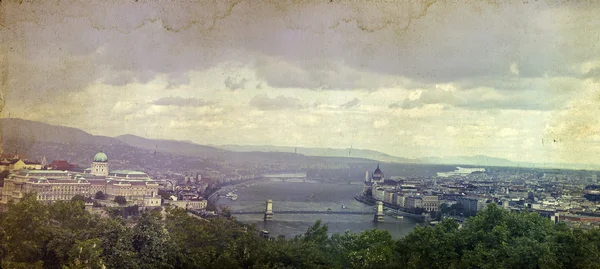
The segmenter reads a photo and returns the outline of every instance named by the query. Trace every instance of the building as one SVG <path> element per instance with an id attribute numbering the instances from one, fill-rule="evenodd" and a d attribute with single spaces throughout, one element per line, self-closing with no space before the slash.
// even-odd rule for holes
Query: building
<path id="1" fill-rule="evenodd" d="M 46 168 L 44 169 L 57 170 L 70 170 L 74 168 L 76 168 L 79 166 L 72 164 L 69 163 L 65 160 L 55 160 L 46 166 L 42 166 Z"/>
<path id="2" fill-rule="evenodd" d="M 405 207 L 405 201 L 406 195 L 401 193 L 397 193 L 396 196 L 396 200 L 395 204 L 396 204 L 401 207 Z"/>
<path id="3" fill-rule="evenodd" d="M 382 201 L 386 203 L 390 203 L 391 204 L 395 202 L 395 198 L 394 200 L 395 195 L 395 191 L 393 190 L 385 190 L 384 192 L 383 199 Z"/>
<path id="4" fill-rule="evenodd" d="M 379 184 L 383 183 L 385 178 L 383 173 L 379 167 L 379 163 L 376 168 L 372 175 L 372 179 L 371 181 L 375 183 L 379 183 Z"/>
<path id="5" fill-rule="evenodd" d="M 405 208 L 413 209 L 414 208 L 423 208 L 423 202 L 422 197 L 416 196 L 413 196 L 405 198 L 405 200 L 404 205 L 405 203 Z"/>
<path id="6" fill-rule="evenodd" d="M 463 207 L 465 212 L 474 213 L 480 211 L 484 208 L 485 204 L 486 203 L 482 200 L 476 198 L 462 197 L 457 199 L 457 204 L 461 204 Z"/>
<path id="7" fill-rule="evenodd" d="M 438 177 L 444 177 L 461 176 L 468 175 L 474 173 L 480 172 L 481 173 L 485 172 L 485 168 L 470 168 L 456 167 L 456 170 L 451 172 L 439 172 L 437 173 Z"/>
<path id="8" fill-rule="evenodd" d="M 38 170 L 42 169 L 42 167 L 40 163 L 19 159 L 13 159 L 11 160 L 7 160 L 0 162 L 0 171 L 10 171 L 27 169 L 34 170 Z"/>
<path id="9" fill-rule="evenodd" d="M 108 158 L 105 153 L 99 152 L 94 156 L 91 168 L 85 170 L 83 174 L 61 170 L 20 170 L 10 175 L 5 181 L 5 185 L 2 191 L 2 203 L 23 198 L 24 194 L 30 192 L 36 193 L 39 200 L 46 201 L 70 200 L 74 195 L 82 195 L 86 197 L 94 197 L 97 192 L 102 191 L 108 199 L 118 196 L 123 196 L 129 201 L 142 206 L 161 206 L 161 200 L 158 194 L 159 183 L 151 179 L 146 173 L 128 170 L 118 170 L 109 172 Z"/>
<path id="10" fill-rule="evenodd" d="M 106 191 L 104 192 L 108 198 L 113 198 L 117 196 L 121 196 L 125 197 L 129 201 L 133 201 L 142 199 L 150 197 L 157 197 L 159 187 L 158 182 L 154 181 L 136 181 L 114 180 L 109 180 L 106 184 Z"/>
<path id="11" fill-rule="evenodd" d="M 377 189 L 377 185 L 382 185 L 384 181 L 384 175 L 380 168 L 378 163 L 376 170 L 372 173 L 371 179 L 370 177 L 369 179 L 368 172 L 367 170 L 365 176 L 365 181 L 363 187 L 363 195 L 376 197 L 375 190 Z M 379 200 L 383 200 L 383 194 L 382 196 L 381 194 L 380 199 L 376 198 L 375 199 Z"/>
<path id="12" fill-rule="evenodd" d="M 59 179 L 34 178 L 27 181 L 27 184 L 23 184 L 23 193 L 36 193 L 38 201 L 43 201 L 71 200 L 74 196 L 79 195 L 86 197 L 89 197 L 90 183 L 85 180 Z"/>
<path id="13" fill-rule="evenodd" d="M 373 198 L 379 201 L 383 201 L 385 193 L 385 190 L 383 188 L 379 187 L 375 188 L 375 186 L 372 190 L 372 194 Z"/>
<path id="14" fill-rule="evenodd" d="M 177 207 L 190 210 L 202 210 L 206 209 L 207 205 L 207 200 L 204 199 L 200 197 L 196 197 L 188 199 L 173 201 L 169 201 L 169 204 L 171 204 Z"/>
<path id="15" fill-rule="evenodd" d="M 104 152 L 100 151 L 94 156 L 93 161 L 91 167 L 91 172 L 89 173 L 96 175 L 107 176 L 109 172 L 108 162 L 108 158 L 106 154 Z"/>
<path id="16" fill-rule="evenodd" d="M 12 200 L 22 199 L 25 193 L 33 191 L 40 191 L 42 196 L 53 198 L 56 200 L 63 200 L 63 196 L 67 195 L 67 192 L 72 193 L 77 192 L 70 187 L 73 187 L 69 173 L 65 171 L 51 170 L 20 170 L 10 175 L 4 182 L 4 187 L 2 191 L 2 203 L 7 203 Z M 80 190 L 81 185 L 77 185 L 77 190 Z M 68 199 L 72 199 L 71 195 Z M 86 190 L 82 190 L 84 193 Z"/>
<path id="17" fill-rule="evenodd" d="M 422 206 L 425 210 L 429 212 L 433 212 L 438 211 L 439 207 L 439 199 L 437 195 L 429 195 L 425 196 L 422 196 Z"/>

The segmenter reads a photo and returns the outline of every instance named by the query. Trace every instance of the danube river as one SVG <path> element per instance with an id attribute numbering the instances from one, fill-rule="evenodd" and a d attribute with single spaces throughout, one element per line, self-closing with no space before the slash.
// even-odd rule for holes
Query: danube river
<path id="1" fill-rule="evenodd" d="M 218 201 L 219 206 L 227 206 L 233 211 L 260 211 L 265 212 L 265 201 L 269 199 L 273 200 L 273 209 L 275 213 L 273 221 L 263 222 L 263 214 L 239 215 L 233 215 L 239 220 L 246 223 L 256 224 L 257 228 L 268 230 L 272 236 L 283 235 L 287 238 L 303 233 L 319 219 L 328 224 L 330 233 L 359 232 L 374 228 L 389 231 L 395 239 L 400 238 L 412 231 L 417 222 L 407 218 L 397 219 L 386 215 L 383 223 L 373 223 L 373 215 L 315 214 L 277 214 L 276 211 L 325 211 L 329 209 L 333 211 L 373 211 L 374 207 L 363 204 L 355 200 L 354 196 L 362 190 L 362 184 L 328 184 L 312 182 L 302 182 L 302 180 L 287 180 L 283 182 L 276 179 L 264 179 L 246 187 L 238 187 L 236 192 L 238 199 L 233 201 L 223 196 Z M 347 208 L 342 210 L 342 204 Z"/>

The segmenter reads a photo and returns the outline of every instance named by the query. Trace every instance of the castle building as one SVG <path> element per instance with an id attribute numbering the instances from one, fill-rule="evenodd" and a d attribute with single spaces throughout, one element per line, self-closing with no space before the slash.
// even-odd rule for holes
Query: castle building
<path id="1" fill-rule="evenodd" d="M 12 174 L 5 180 L 5 184 L 0 197 L 2 203 L 7 203 L 12 200 L 17 200 L 23 198 L 25 193 L 35 192 L 38 200 L 50 202 L 61 200 L 70 200 L 76 195 L 81 195 L 85 197 L 94 197 L 97 192 L 102 191 L 109 199 L 119 196 L 123 196 L 129 201 L 142 206 L 161 206 L 161 199 L 158 195 L 158 183 L 150 178 L 146 173 L 128 170 L 117 170 L 109 172 L 108 157 L 104 152 L 99 152 L 94 156 L 91 168 L 81 173 L 75 173 L 59 170 L 21 170 Z"/>
<path id="2" fill-rule="evenodd" d="M 108 176 L 109 170 L 108 162 L 108 158 L 106 154 L 104 152 L 100 151 L 94 156 L 93 161 L 91 167 L 91 173 L 95 175 L 104 176 Z"/>
<path id="3" fill-rule="evenodd" d="M 82 184 L 76 184 L 78 188 L 74 188 L 76 182 L 71 180 L 70 176 L 67 171 L 47 170 L 21 170 L 11 174 L 7 179 L 6 177 L 2 191 L 1 203 L 7 203 L 13 200 L 18 200 L 24 197 L 24 194 L 28 192 L 38 192 L 38 200 L 69 200 L 80 191 L 84 192 L 87 190 L 82 190 L 81 187 L 85 188 Z M 65 196 L 72 195 L 67 199 Z"/>

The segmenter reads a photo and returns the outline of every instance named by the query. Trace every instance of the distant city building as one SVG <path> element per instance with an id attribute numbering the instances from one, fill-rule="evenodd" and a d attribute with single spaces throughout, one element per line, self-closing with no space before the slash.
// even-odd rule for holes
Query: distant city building
<path id="1" fill-rule="evenodd" d="M 406 197 L 404 204 L 405 204 L 405 208 L 411 209 L 418 208 L 423 208 L 423 202 L 422 197 L 416 196 Z"/>
<path id="2" fill-rule="evenodd" d="M 384 175 L 380 168 L 378 163 L 377 167 L 373 173 L 372 178 L 372 182 L 379 183 L 383 183 L 384 181 Z"/>
<path id="3" fill-rule="evenodd" d="M 485 168 L 470 168 L 456 167 L 457 170 L 450 172 L 439 172 L 436 174 L 440 177 L 460 176 L 462 176 L 470 174 L 476 172 L 485 172 Z"/>
<path id="4" fill-rule="evenodd" d="M 41 163 L 24 160 L 18 158 L 16 159 L 4 160 L 0 161 L 0 171 L 11 171 L 27 169 L 37 170 L 42 169 Z"/>
<path id="5" fill-rule="evenodd" d="M 384 181 L 384 175 L 380 168 L 378 163 L 377 167 L 370 178 L 369 178 L 368 174 L 369 175 L 368 171 L 366 171 L 365 176 L 365 181 L 363 187 L 363 194 L 367 196 L 374 196 L 375 198 L 374 187 L 376 190 L 378 184 L 382 184 Z M 379 196 L 382 198 L 378 200 L 383 200 L 383 193 Z"/>
<path id="6" fill-rule="evenodd" d="M 481 200 L 481 199 L 465 197 L 460 197 L 462 198 L 457 199 L 457 203 L 462 205 L 464 209 L 465 212 L 474 213 L 475 213 L 482 210 L 483 209 L 485 205 L 485 201 Z"/>
<path id="7" fill-rule="evenodd" d="M 73 169 L 78 167 L 77 165 L 71 164 L 65 160 L 54 160 L 48 165 L 43 167 L 46 169 L 53 170 L 61 170 L 65 171 Z"/>
<path id="8" fill-rule="evenodd" d="M 429 212 L 433 212 L 438 211 L 439 207 L 439 199 L 437 195 L 425 195 L 427 196 L 422 196 L 422 208 Z"/>

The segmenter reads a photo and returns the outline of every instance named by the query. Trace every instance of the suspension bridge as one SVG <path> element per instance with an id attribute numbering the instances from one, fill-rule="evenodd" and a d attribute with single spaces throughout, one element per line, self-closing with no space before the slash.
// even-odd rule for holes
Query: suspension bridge
<path id="1" fill-rule="evenodd" d="M 378 222 L 382 222 L 384 214 L 383 211 L 383 206 L 381 202 L 377 202 L 376 211 L 363 211 L 341 210 L 343 211 L 335 210 L 287 210 L 273 211 L 273 200 L 266 200 L 265 211 L 258 211 L 254 210 L 250 211 L 233 211 L 230 213 L 234 215 L 255 214 L 264 214 L 264 220 L 266 221 L 273 220 L 275 214 L 313 214 L 346 215 L 374 215 L 374 221 Z"/>

